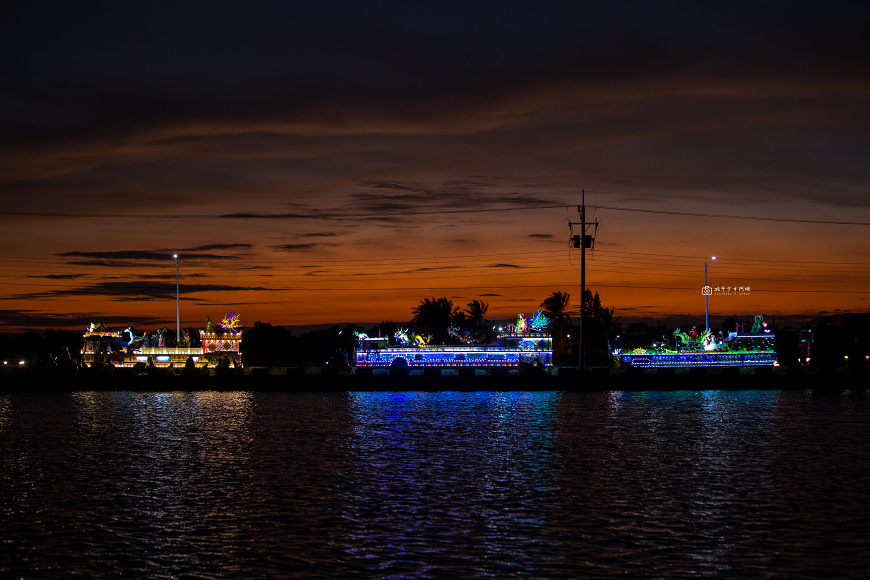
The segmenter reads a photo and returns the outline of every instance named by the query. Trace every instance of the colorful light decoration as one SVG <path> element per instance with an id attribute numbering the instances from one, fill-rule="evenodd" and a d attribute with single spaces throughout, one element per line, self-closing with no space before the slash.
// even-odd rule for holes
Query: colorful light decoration
<path id="1" fill-rule="evenodd" d="M 223 319 L 219 324 L 221 328 L 226 331 L 232 332 L 241 328 L 240 315 L 232 312 L 223 318 Z"/>
<path id="2" fill-rule="evenodd" d="M 544 331 L 550 321 L 543 311 L 539 311 L 530 319 L 523 313 L 519 314 L 516 325 L 509 325 L 499 337 L 499 344 L 490 345 L 438 346 L 427 346 L 428 341 L 415 334 L 413 342 L 408 335 L 408 330 L 399 328 L 394 336 L 401 345 L 373 348 L 362 348 L 356 351 L 355 363 L 357 367 L 388 368 L 401 359 L 410 369 L 475 367 L 482 368 L 504 367 L 515 368 L 523 364 L 553 366 L 552 337 Z M 461 340 L 464 333 L 457 327 L 451 327 L 451 335 Z"/>
<path id="3" fill-rule="evenodd" d="M 643 368 L 716 367 L 776 366 L 775 337 L 764 325 L 763 317 L 759 314 L 756 318 L 752 333 L 745 334 L 731 333 L 727 339 L 718 339 L 709 329 L 700 335 L 696 332 L 687 333 L 677 329 L 674 333 L 676 340 L 676 350 L 671 350 L 665 344 L 652 348 L 639 347 L 627 352 L 616 349 L 613 353 L 619 363 Z"/>
<path id="4" fill-rule="evenodd" d="M 358 350 L 356 354 L 356 367 L 390 368 L 397 359 L 403 359 L 410 368 L 501 367 L 516 367 L 523 363 L 534 364 L 539 363 L 545 366 L 552 366 L 552 356 L 551 339 L 547 337 L 530 340 L 528 344 L 524 340 L 512 347 L 485 346 L 431 347 L 427 348 L 393 347 Z"/>
<path id="5" fill-rule="evenodd" d="M 550 320 L 542 310 L 538 310 L 529 322 L 529 327 L 533 330 L 538 331 L 542 331 L 550 324 Z"/>
<path id="6" fill-rule="evenodd" d="M 190 356 L 198 366 L 207 360 L 207 364 L 213 364 L 216 357 L 226 357 L 238 362 L 241 358 L 241 345 L 242 331 L 239 316 L 232 311 L 219 325 L 224 329 L 223 333 L 217 331 L 209 319 L 206 330 L 201 330 L 202 344 L 198 347 L 190 347 L 189 334 L 185 331 L 185 343 L 172 347 L 163 344 L 155 337 L 153 345 L 149 343 L 141 344 L 142 337 L 137 337 L 129 327 L 122 332 L 107 331 L 103 324 L 90 324 L 83 336 L 84 342 L 81 352 L 84 364 L 91 366 L 95 363 L 110 363 L 116 366 L 132 367 L 139 362 L 144 362 L 151 358 L 152 362 L 156 361 L 154 366 L 164 368 L 171 364 L 182 367 Z M 166 333 L 167 328 L 157 330 L 157 337 Z"/>
<path id="7" fill-rule="evenodd" d="M 407 335 L 408 329 L 402 329 L 400 327 L 394 335 L 394 339 L 395 337 L 401 345 L 409 345 L 410 341 Z"/>
<path id="8" fill-rule="evenodd" d="M 682 355 L 671 355 L 651 354 L 643 355 L 631 354 L 619 355 L 619 362 L 636 367 L 649 368 L 715 367 L 776 366 L 776 353 L 754 353 L 713 353 Z"/>
<path id="9" fill-rule="evenodd" d="M 525 313 L 519 313 L 515 327 L 515 331 L 518 335 L 524 333 L 528 330 L 528 321 L 526 317 Z"/>

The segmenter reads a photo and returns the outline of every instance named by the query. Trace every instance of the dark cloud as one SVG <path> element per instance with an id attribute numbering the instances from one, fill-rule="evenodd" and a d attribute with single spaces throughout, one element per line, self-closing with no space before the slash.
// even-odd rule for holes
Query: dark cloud
<path id="1" fill-rule="evenodd" d="M 71 274 L 57 275 L 51 274 L 49 275 L 31 275 L 26 277 L 31 278 L 42 278 L 54 280 L 68 280 L 81 278 L 85 277 L 89 277 L 89 274 Z"/>
<path id="2" fill-rule="evenodd" d="M 330 220 L 341 219 L 344 217 L 339 214 L 330 212 L 310 213 L 268 213 L 246 212 L 238 212 L 234 213 L 222 214 L 218 217 L 225 219 L 276 219 L 291 220 L 295 219 L 306 220 Z"/>
<path id="3" fill-rule="evenodd" d="M 160 251 L 145 251 L 132 250 L 128 251 L 108 251 L 94 252 L 72 251 L 54 254 L 57 256 L 64 257 L 87 258 L 91 258 L 107 260 L 133 260 L 164 261 L 171 260 L 172 256 Z"/>
<path id="4" fill-rule="evenodd" d="M 72 265 L 89 267 L 91 266 L 117 269 L 126 268 L 138 268 L 142 266 L 142 262 L 113 260 L 71 260 L 66 263 Z M 174 260 L 173 262 L 164 264 L 162 263 L 153 263 L 148 265 L 149 268 L 153 268 L 172 267 L 174 270 Z"/>
<path id="5" fill-rule="evenodd" d="M 424 214 L 447 214 L 458 211 L 491 211 L 497 208 L 539 208 L 565 205 L 565 201 L 557 197 L 543 197 L 537 194 L 505 192 L 498 190 L 508 185 L 503 177 L 472 180 L 455 180 L 436 185 L 431 185 L 414 182 L 383 181 L 362 183 L 363 190 L 350 195 L 350 204 L 354 215 L 364 214 L 367 218 L 393 222 L 404 216 Z"/>
<path id="6" fill-rule="evenodd" d="M 408 218 L 417 215 L 444 216 L 454 213 L 503 211 L 565 206 L 564 198 L 519 192 L 495 191 L 506 185 L 502 179 L 492 178 L 488 180 L 455 180 L 439 184 L 429 185 L 413 182 L 362 182 L 363 190 L 350 193 L 344 206 L 305 212 L 242 212 L 223 214 L 219 218 L 228 219 L 327 220 L 342 222 L 354 222 L 364 220 L 370 223 L 379 223 L 387 225 L 409 224 Z M 331 236 L 336 234 L 329 233 L 311 235 L 315 237 Z"/>
<path id="7" fill-rule="evenodd" d="M 333 232 L 314 232 L 312 233 L 305 233 L 297 234 L 293 237 L 296 239 L 321 238 L 338 237 L 340 234 Z"/>
<path id="8" fill-rule="evenodd" d="M 242 249 L 250 249 L 254 247 L 252 244 L 236 243 L 232 244 L 216 244 L 204 245 L 188 248 L 178 248 L 177 252 L 197 252 L 213 250 Z M 172 250 L 167 249 L 166 252 L 170 252 Z"/>
<path id="9" fill-rule="evenodd" d="M 273 245 L 268 247 L 281 251 L 290 252 L 311 250 L 323 244 L 315 243 L 300 243 L 298 244 L 291 244 Z"/>
<path id="10" fill-rule="evenodd" d="M 102 322 L 109 325 L 116 324 L 128 326 L 133 325 L 140 325 L 144 326 L 164 323 L 164 320 L 146 316 L 126 315 L 122 316 L 78 313 L 72 313 L 63 315 L 31 310 L 0 310 L 0 327 L 17 328 L 79 328 L 83 329 L 93 322 Z"/>
<path id="11" fill-rule="evenodd" d="M 165 274 L 155 274 L 151 275 L 145 274 L 137 274 L 135 278 L 146 280 L 175 280 L 177 276 L 173 273 L 169 273 Z M 180 276 L 182 279 L 201 278 L 209 277 L 209 274 L 199 273 L 185 273 Z"/>
<path id="12" fill-rule="evenodd" d="M 55 298 L 67 296 L 104 296 L 112 298 L 118 301 L 149 301 L 174 299 L 176 295 L 176 284 L 172 282 L 162 282 L 142 280 L 138 281 L 106 281 L 76 288 L 54 290 L 13 296 L 14 299 L 36 299 Z M 179 292 L 184 295 L 206 292 L 227 292 L 259 290 L 266 291 L 271 289 L 255 286 L 238 286 L 214 284 L 187 284 L 180 286 Z"/>
<path id="13" fill-rule="evenodd" d="M 92 258 L 98 261 L 71 261 L 72 264 L 87 265 L 99 265 L 119 267 L 135 263 L 130 261 L 165 262 L 167 266 L 175 263 L 169 250 L 153 250 L 149 251 L 135 250 L 121 250 L 119 251 L 72 251 L 54 254 L 57 256 L 67 258 Z M 204 253 L 190 253 L 179 257 L 184 260 L 238 260 L 239 256 Z"/>
<path id="14" fill-rule="evenodd" d="M 127 5 L 109 11 L 101 7 L 51 8 L 24 2 L 4 13 L 2 31 L 5 42 L 4 134 L 21 141 L 27 129 L 39 129 L 31 138 L 109 135 L 166 124 L 212 120 L 257 122 L 274 119 L 352 127 L 359 120 L 433 118 L 484 111 L 511 95 L 526 95 L 532 88 L 567 83 L 620 83 L 668 78 L 780 78 L 784 76 L 865 78 L 870 60 L 870 42 L 866 36 L 867 6 L 863 3 L 760 3 L 745 1 L 724 6 L 675 2 L 622 5 L 610 3 L 556 3 L 549 5 L 489 3 L 424 8 L 420 4 L 371 6 L 348 10 L 310 6 L 301 14 L 290 4 L 274 2 L 243 7 L 204 5 L 177 6 Z"/>
<path id="15" fill-rule="evenodd" d="M 423 267 L 410 270 L 394 271 L 388 273 L 392 274 L 402 274 L 414 272 L 446 271 L 455 270 L 462 267 L 457 265 L 458 266 L 451 266 L 429 267 Z"/>

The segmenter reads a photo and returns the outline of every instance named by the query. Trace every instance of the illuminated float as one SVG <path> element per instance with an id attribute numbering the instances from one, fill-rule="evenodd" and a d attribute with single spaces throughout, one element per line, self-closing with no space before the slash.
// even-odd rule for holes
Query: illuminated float
<path id="1" fill-rule="evenodd" d="M 387 337 L 371 337 L 357 332 L 359 348 L 355 352 L 355 367 L 360 368 L 402 368 L 415 369 L 436 368 L 445 369 L 471 368 L 488 369 L 498 367 L 515 368 L 525 365 L 541 367 L 552 367 L 552 336 L 545 330 L 550 321 L 541 311 L 531 318 L 526 318 L 525 314 L 519 314 L 516 325 L 509 325 L 492 344 L 485 345 L 475 344 L 475 339 L 471 334 L 456 327 L 450 327 L 450 335 L 464 344 L 456 346 L 437 346 L 431 344 L 431 338 L 418 335 L 408 335 L 408 331 L 400 329 L 394 336 L 397 344 L 391 346 Z"/>
<path id="2" fill-rule="evenodd" d="M 757 315 L 749 332 L 714 333 L 710 330 L 700 333 L 694 328 L 689 332 L 683 332 L 678 328 L 674 333 L 674 349 L 664 341 L 649 348 L 638 348 L 625 352 L 618 347 L 613 351 L 615 365 L 622 367 L 663 368 L 721 367 L 743 367 L 776 366 L 775 336 L 768 327 L 762 315 Z"/>
<path id="3" fill-rule="evenodd" d="M 219 366 L 224 359 L 237 366 L 241 366 L 241 350 L 242 328 L 238 314 L 229 313 L 215 328 L 209 318 L 204 329 L 200 331 L 199 345 L 193 346 L 188 330 L 182 331 L 180 344 L 168 346 L 169 336 L 168 329 L 164 328 L 142 336 L 135 336 L 133 329 L 129 327 L 122 331 L 109 331 L 102 323 L 91 323 L 83 336 L 84 343 L 81 352 L 84 364 L 91 367 L 93 364 L 131 367 L 138 363 L 160 367 L 183 367 L 190 357 L 198 367 L 209 366 Z"/>

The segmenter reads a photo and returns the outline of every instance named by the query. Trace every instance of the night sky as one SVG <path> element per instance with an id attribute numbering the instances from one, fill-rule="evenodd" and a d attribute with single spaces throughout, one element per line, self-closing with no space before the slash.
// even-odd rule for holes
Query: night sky
<path id="1" fill-rule="evenodd" d="M 870 10 L 866 3 L 739 2 L 559 3 L 291 3 L 7 3 L 0 11 L 0 194 L 1 332 L 31 327 L 81 328 L 93 320 L 116 326 L 175 326 L 175 253 L 180 254 L 182 326 L 240 311 L 243 323 L 305 324 L 407 320 L 420 298 L 447 296 L 460 306 L 476 298 L 490 303 L 491 320 L 533 310 L 555 289 L 579 298 L 580 254 L 568 247 L 567 220 L 576 221 L 581 189 L 600 226 L 586 281 L 626 321 L 642 318 L 703 321 L 704 262 L 715 254 L 709 285 L 745 289 L 710 297 L 711 323 L 736 315 L 768 314 L 799 321 L 828 311 L 867 311 L 870 252 Z"/>

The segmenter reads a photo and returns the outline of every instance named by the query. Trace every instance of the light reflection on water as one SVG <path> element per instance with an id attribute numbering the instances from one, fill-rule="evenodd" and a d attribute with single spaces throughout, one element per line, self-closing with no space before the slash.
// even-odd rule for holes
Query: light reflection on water
<path id="1" fill-rule="evenodd" d="M 353 428 L 351 482 L 344 504 L 348 545 L 353 546 L 352 554 L 377 559 L 381 570 L 393 573 L 424 573 L 418 563 L 407 560 L 407 554 L 426 554 L 437 568 L 503 575 L 536 568 L 552 546 L 539 545 L 547 523 L 546 512 L 558 506 L 538 500 L 543 496 L 552 496 L 553 473 L 556 468 L 552 439 L 560 393 L 354 393 L 350 395 Z"/>
<path id="2" fill-rule="evenodd" d="M 0 576 L 53 577 L 76 575 L 214 578 L 261 576 L 345 577 L 355 575 L 383 577 L 506 576 L 564 577 L 622 575 L 669 577 L 818 577 L 835 570 L 843 577 L 864 577 L 870 565 L 870 477 L 868 393 L 706 391 L 702 392 L 520 393 L 142 393 L 0 394 Z"/>

